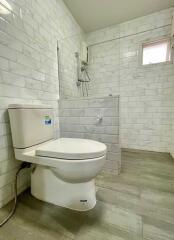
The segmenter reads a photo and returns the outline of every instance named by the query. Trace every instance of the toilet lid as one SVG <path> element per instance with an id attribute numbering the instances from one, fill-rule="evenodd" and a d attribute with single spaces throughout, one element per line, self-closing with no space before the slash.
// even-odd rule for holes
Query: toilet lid
<path id="1" fill-rule="evenodd" d="M 85 139 L 64 138 L 62 138 L 46 143 L 36 149 L 36 155 L 39 156 L 56 158 L 63 159 L 80 160 L 84 159 L 97 158 L 105 155 L 106 153 L 107 148 L 105 144 L 96 141 Z"/>

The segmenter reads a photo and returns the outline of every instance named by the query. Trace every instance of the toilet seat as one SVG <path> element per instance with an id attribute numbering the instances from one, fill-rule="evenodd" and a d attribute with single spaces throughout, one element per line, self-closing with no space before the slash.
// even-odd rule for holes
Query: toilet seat
<path id="1" fill-rule="evenodd" d="M 61 139 L 54 140 L 40 146 L 36 149 L 36 156 L 47 157 L 60 159 L 75 160 L 81 160 L 97 158 L 104 156 L 106 153 L 106 145 L 102 143 L 96 141 L 85 139 L 65 138 L 59 138 Z"/>

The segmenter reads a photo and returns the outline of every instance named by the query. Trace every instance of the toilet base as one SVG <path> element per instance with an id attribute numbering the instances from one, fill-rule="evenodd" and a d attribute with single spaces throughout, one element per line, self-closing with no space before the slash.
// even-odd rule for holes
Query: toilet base
<path id="1" fill-rule="evenodd" d="M 87 182 L 81 183 L 71 183 L 64 181 L 57 176 L 51 168 L 42 166 L 36 166 L 36 168 L 32 171 L 31 176 L 31 194 L 38 199 L 47 202 L 63 207 L 78 211 L 87 211 L 95 207 L 96 203 L 95 181 L 93 180 Z"/>

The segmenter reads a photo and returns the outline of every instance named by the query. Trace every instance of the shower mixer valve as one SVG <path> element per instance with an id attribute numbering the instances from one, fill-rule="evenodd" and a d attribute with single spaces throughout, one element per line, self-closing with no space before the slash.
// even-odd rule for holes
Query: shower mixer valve
<path id="1" fill-rule="evenodd" d="M 103 118 L 103 116 L 99 115 L 97 115 L 97 122 L 98 124 L 102 122 Z"/>

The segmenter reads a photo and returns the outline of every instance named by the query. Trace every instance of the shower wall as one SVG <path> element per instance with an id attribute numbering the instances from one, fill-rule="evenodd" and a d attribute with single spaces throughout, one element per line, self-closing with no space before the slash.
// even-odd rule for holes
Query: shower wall
<path id="1" fill-rule="evenodd" d="M 169 151 L 173 157 L 174 159 L 174 110 L 171 117 L 171 134 L 169 147 Z M 173 95 L 173 110 L 174 108 L 174 93 Z"/>
<path id="2" fill-rule="evenodd" d="M 85 138 L 100 141 L 106 144 L 108 149 L 106 165 L 105 166 L 105 170 L 118 174 L 120 172 L 121 164 L 121 153 L 119 143 L 119 97 L 106 97 L 104 98 L 95 98 L 63 99 L 59 101 L 60 110 L 59 114 L 60 118 L 60 133 L 61 137 L 66 137 Z M 101 121 L 97 120 L 102 117 Z"/>
<path id="3" fill-rule="evenodd" d="M 87 34 L 87 41 L 89 48 L 89 74 L 92 80 L 90 86 L 89 95 L 98 97 L 113 94 L 120 94 L 120 128 L 121 148 L 128 148 L 154 151 L 171 152 L 173 148 L 171 144 L 174 134 L 171 136 L 173 125 L 171 118 L 174 111 L 174 66 L 173 61 L 167 63 L 163 63 L 146 66 L 142 66 L 141 61 L 141 49 L 143 43 L 166 37 L 170 37 L 171 29 L 171 21 L 173 8 L 162 11 L 130 21 Z"/>
<path id="4" fill-rule="evenodd" d="M 82 89 L 76 85 L 77 79 L 77 60 L 75 56 L 76 52 L 80 53 L 81 46 L 81 42 L 84 41 L 84 35 L 82 32 L 81 34 L 77 34 L 64 38 L 63 38 L 58 41 L 59 49 L 58 53 L 59 63 L 59 78 L 60 94 L 60 98 L 64 98 L 81 97 L 82 95 Z"/>

